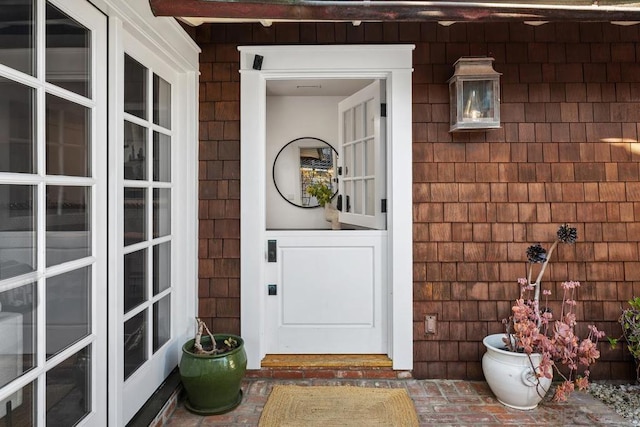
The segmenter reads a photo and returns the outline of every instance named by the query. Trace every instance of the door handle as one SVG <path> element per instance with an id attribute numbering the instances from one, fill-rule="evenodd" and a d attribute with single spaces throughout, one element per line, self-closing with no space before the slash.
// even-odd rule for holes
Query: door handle
<path id="1" fill-rule="evenodd" d="M 346 197 L 346 212 L 350 212 L 350 207 L 351 209 L 350 202 L 350 198 L 348 194 Z"/>
<path id="2" fill-rule="evenodd" d="M 268 240 L 267 251 L 267 261 L 271 263 L 273 262 L 277 262 L 277 241 L 275 240 Z"/>
<path id="3" fill-rule="evenodd" d="M 342 195 L 338 195 L 336 204 L 336 208 L 338 211 L 342 211 Z"/>

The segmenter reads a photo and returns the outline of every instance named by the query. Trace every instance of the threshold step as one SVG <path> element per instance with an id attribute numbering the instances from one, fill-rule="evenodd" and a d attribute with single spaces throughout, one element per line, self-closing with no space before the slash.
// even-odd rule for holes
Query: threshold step
<path id="1" fill-rule="evenodd" d="M 392 361 L 387 355 L 375 354 L 304 354 L 300 355 L 296 354 L 267 354 L 261 362 L 261 368 L 297 368 L 301 369 L 310 368 L 392 368 Z"/>

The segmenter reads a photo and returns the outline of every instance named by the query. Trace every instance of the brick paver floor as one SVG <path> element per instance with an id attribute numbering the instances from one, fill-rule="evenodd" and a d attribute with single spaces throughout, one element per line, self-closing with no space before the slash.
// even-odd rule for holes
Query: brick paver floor
<path id="1" fill-rule="evenodd" d="M 558 404 L 545 400 L 535 410 L 523 411 L 508 408 L 496 401 L 486 383 L 450 380 L 385 379 L 381 380 L 315 379 L 287 380 L 250 378 L 245 380 L 242 387 L 244 394 L 243 403 L 233 411 L 226 414 L 211 416 L 199 416 L 189 413 L 180 402 L 174 412 L 165 425 L 174 427 L 241 426 L 256 426 L 271 389 L 275 384 L 318 385 L 344 385 L 388 388 L 405 387 L 414 402 L 421 426 L 493 426 L 514 425 L 523 426 L 536 425 L 559 426 L 631 426 L 632 424 L 617 414 L 611 409 L 587 393 L 575 392 L 568 403 Z M 366 426 L 366 419 L 361 426 Z"/>

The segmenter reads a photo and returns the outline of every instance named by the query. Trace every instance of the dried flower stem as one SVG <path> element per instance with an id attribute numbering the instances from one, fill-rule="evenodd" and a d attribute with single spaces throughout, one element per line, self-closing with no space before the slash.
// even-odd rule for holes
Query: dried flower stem
<path id="1" fill-rule="evenodd" d="M 194 345 L 194 349 L 196 354 L 213 354 L 217 353 L 217 347 L 216 342 L 213 335 L 209 329 L 204 322 L 200 318 L 196 317 L 197 327 L 197 331 L 195 336 Z M 202 347 L 201 340 L 202 336 L 205 331 L 210 338 L 212 345 L 212 350 L 206 350 Z"/>
<path id="2" fill-rule="evenodd" d="M 545 260 L 540 269 L 535 282 L 532 282 L 531 280 L 533 273 L 533 263 L 529 263 L 528 275 L 527 279 L 529 285 L 534 287 L 534 302 L 539 310 L 539 301 L 540 297 L 541 281 L 545 271 L 553 253 L 559 242 L 560 241 L 556 239 L 548 251 Z M 541 326 L 542 320 L 540 316 L 537 321 L 539 327 Z"/>

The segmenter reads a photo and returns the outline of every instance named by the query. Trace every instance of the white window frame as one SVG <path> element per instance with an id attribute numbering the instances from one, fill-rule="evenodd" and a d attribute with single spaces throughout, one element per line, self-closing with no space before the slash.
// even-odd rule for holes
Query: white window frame
<path id="1" fill-rule="evenodd" d="M 266 163 L 266 82 L 271 79 L 330 78 L 342 79 L 353 78 L 385 79 L 387 84 L 387 211 L 387 225 L 389 240 L 387 256 L 391 299 L 389 304 L 390 346 L 388 354 L 393 359 L 393 369 L 400 370 L 413 369 L 413 334 L 412 303 L 413 289 L 412 266 L 412 139 L 411 81 L 413 45 L 341 45 L 329 46 L 316 45 L 312 46 L 240 46 L 241 94 L 241 316 L 242 335 L 246 345 L 249 369 L 258 369 L 265 354 L 264 314 L 267 294 L 264 281 L 266 244 L 266 201 L 265 195 Z M 255 70 L 252 65 L 257 54 L 263 57 L 262 68 Z"/>

